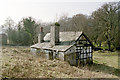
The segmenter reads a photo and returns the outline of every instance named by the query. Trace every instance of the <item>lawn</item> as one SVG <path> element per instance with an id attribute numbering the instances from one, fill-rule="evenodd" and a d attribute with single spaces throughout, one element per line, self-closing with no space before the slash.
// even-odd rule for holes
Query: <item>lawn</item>
<path id="1" fill-rule="evenodd" d="M 118 54 L 120 54 L 120 52 L 118 51 L 113 52 L 107 51 L 102 51 L 104 50 L 100 51 L 94 51 L 93 54 L 93 58 L 94 66 L 93 64 L 94 69 L 93 70 L 103 71 L 101 72 L 112 74 L 117 76 L 120 77 L 120 70 L 118 66 L 119 61 L 118 58 Z"/>
<path id="2" fill-rule="evenodd" d="M 115 52 L 105 51 L 94 51 L 93 54 L 93 59 L 95 63 L 105 64 L 106 65 L 111 67 L 118 68 L 118 53 L 120 53 L 120 52 L 116 51 Z"/>
<path id="3" fill-rule="evenodd" d="M 2 50 L 3 54 L 2 55 L 2 77 L 15 78 L 27 78 L 25 77 L 34 78 L 68 78 L 115 78 L 120 77 L 119 72 L 120 70 L 118 68 L 118 52 L 115 52 L 109 53 L 105 51 L 97 51 L 93 52 L 93 58 L 94 64 L 92 65 L 87 65 L 83 67 L 81 66 L 77 67 L 73 66 L 70 66 L 67 62 L 56 60 L 47 60 L 38 56 L 35 56 L 30 53 L 30 48 L 28 47 L 3 47 Z"/>

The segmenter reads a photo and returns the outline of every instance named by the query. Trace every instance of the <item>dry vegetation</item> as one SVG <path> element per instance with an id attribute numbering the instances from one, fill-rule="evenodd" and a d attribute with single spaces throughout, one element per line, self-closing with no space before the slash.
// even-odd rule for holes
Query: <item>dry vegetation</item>
<path id="1" fill-rule="evenodd" d="M 102 64 L 99 64 L 95 63 L 94 65 L 90 66 L 80 67 L 70 66 L 67 62 L 63 62 L 58 60 L 47 60 L 40 57 L 36 57 L 31 54 L 30 52 L 30 48 L 26 47 L 3 47 L 2 50 L 3 50 L 2 59 L 2 77 L 15 78 L 27 78 L 25 77 L 34 78 L 47 78 L 45 77 L 54 78 L 72 78 L 76 77 L 83 78 L 104 78 L 116 78 L 120 75 L 115 74 L 114 70 L 110 71 L 108 70 L 114 69 L 116 70 L 117 68 L 110 67 Z M 105 69 L 106 67 L 107 69 L 106 71 Z M 103 69 L 104 66 L 104 70 Z"/>

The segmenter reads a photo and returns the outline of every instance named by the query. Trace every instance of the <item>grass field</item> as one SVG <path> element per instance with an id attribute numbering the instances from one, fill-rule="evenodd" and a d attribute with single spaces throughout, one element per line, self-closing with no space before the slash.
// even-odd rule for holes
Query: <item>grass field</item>
<path id="1" fill-rule="evenodd" d="M 118 54 L 120 54 L 120 52 L 118 51 L 113 52 L 103 51 L 95 51 L 94 53 L 93 51 L 93 56 L 94 64 L 97 66 L 94 66 L 95 69 L 99 71 L 101 71 L 105 73 L 107 73 L 118 76 L 119 78 L 120 76 L 120 70 L 118 66 L 119 61 L 118 60 Z"/>
<path id="2" fill-rule="evenodd" d="M 30 48 L 28 47 L 3 47 L 2 50 L 2 77 L 15 78 L 27 78 L 25 77 L 34 78 L 69 78 L 116 78 L 120 77 L 119 73 L 120 71 L 118 68 L 118 53 L 120 52 L 113 52 L 101 51 L 97 51 L 93 52 L 93 56 L 94 64 L 92 65 L 87 65 L 83 67 L 81 66 L 77 67 L 73 66 L 70 66 L 67 62 L 56 60 L 47 60 L 43 58 L 37 56 L 33 56 L 30 52 Z"/>

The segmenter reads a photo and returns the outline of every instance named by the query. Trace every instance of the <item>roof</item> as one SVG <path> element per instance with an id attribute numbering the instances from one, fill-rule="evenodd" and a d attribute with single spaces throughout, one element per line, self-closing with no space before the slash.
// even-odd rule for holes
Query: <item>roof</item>
<path id="1" fill-rule="evenodd" d="M 31 46 L 31 48 L 37 48 L 48 49 L 52 50 L 65 51 L 69 48 L 73 46 L 73 42 L 79 38 L 79 36 L 83 33 L 81 32 L 60 32 L 59 35 L 60 43 L 59 44 L 52 47 L 50 44 L 50 33 L 47 33 L 44 38 L 44 42 L 42 43 L 38 43 L 34 45 Z"/>
<path id="2" fill-rule="evenodd" d="M 59 37 L 60 41 L 71 41 L 79 39 L 77 38 L 83 33 L 81 32 L 60 32 L 59 35 L 60 39 Z M 50 33 L 47 33 L 45 37 L 44 38 L 45 41 L 50 41 Z"/>
<path id="3" fill-rule="evenodd" d="M 45 42 L 43 43 L 38 43 L 34 45 L 30 46 L 33 48 L 38 48 L 39 50 L 39 48 L 52 50 L 65 51 L 72 46 L 74 45 L 56 45 L 52 47 L 51 46 L 49 42 Z"/>

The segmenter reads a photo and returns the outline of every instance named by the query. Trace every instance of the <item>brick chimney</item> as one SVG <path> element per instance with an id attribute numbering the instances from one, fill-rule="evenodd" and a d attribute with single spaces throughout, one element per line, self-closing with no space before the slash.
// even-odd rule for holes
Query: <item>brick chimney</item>
<path id="1" fill-rule="evenodd" d="M 40 33 L 38 35 L 38 43 L 42 43 L 44 40 L 44 36 L 43 27 L 40 27 Z"/>
<path id="2" fill-rule="evenodd" d="M 51 33 L 50 38 L 50 42 L 51 46 L 57 45 L 59 42 L 59 26 L 51 26 L 50 33 Z"/>

